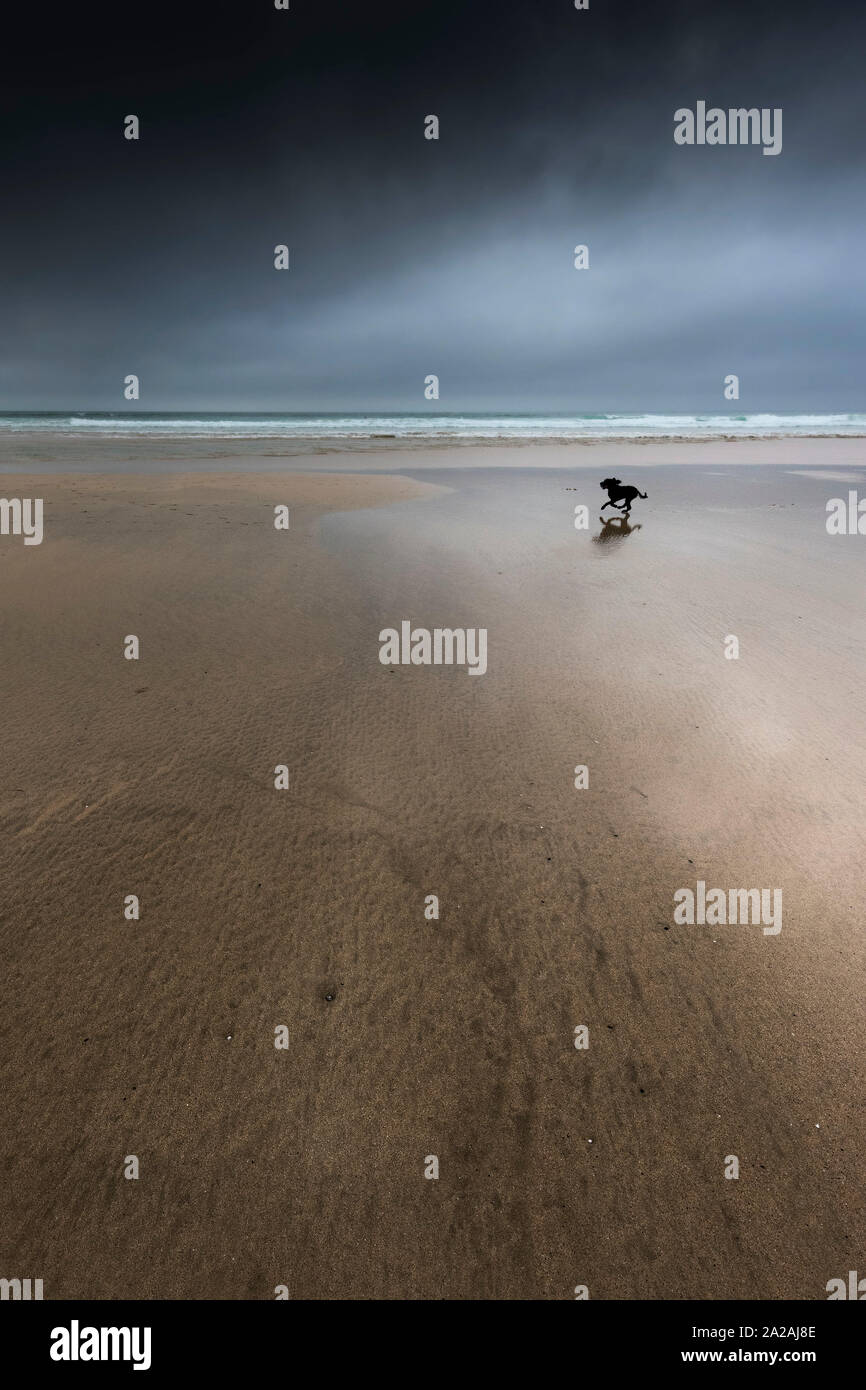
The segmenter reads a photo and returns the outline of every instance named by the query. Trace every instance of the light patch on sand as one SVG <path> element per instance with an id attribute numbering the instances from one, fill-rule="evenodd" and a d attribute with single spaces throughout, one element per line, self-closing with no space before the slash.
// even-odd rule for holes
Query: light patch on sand
<path id="1" fill-rule="evenodd" d="M 804 470 L 794 470 L 790 469 L 785 471 L 793 475 L 822 480 L 827 480 L 853 483 L 862 482 L 864 475 L 851 472 L 832 471 L 826 469 Z"/>

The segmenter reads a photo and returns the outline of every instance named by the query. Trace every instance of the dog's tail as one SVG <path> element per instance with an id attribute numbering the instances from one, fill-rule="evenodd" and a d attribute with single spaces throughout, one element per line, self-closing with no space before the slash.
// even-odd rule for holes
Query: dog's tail
<path id="1" fill-rule="evenodd" d="M 647 494 L 643 493 L 638 490 L 638 496 L 644 499 L 647 499 Z"/>

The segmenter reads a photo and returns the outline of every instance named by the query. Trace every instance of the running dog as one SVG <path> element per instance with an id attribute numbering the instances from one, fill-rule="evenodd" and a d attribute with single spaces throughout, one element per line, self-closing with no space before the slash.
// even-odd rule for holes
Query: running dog
<path id="1" fill-rule="evenodd" d="M 623 486 L 620 480 L 612 477 L 601 481 L 600 486 L 608 492 L 608 501 L 601 507 L 602 512 L 607 506 L 616 506 L 626 514 L 630 512 L 632 502 L 637 496 L 646 499 L 647 494 L 640 492 L 636 487 L 629 485 Z"/>

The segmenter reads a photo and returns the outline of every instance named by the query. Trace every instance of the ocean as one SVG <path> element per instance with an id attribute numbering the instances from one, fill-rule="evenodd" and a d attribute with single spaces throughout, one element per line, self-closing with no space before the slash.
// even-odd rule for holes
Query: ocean
<path id="1" fill-rule="evenodd" d="M 688 439 L 786 437 L 853 437 L 866 435 L 866 413 L 780 415 L 776 414 L 686 415 L 662 414 L 503 415 L 499 414 L 395 414 L 163 412 L 120 412 L 13 412 L 0 415 L 0 429 L 15 432 L 40 431 L 72 436 L 253 439 L 257 438 L 362 441 L 387 440 L 449 440 L 461 442 L 497 440 L 568 441 L 608 439 Z"/>

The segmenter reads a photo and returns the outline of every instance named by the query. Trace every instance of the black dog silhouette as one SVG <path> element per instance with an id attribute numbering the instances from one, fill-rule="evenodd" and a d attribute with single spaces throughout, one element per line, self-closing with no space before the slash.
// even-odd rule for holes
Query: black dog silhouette
<path id="1" fill-rule="evenodd" d="M 630 511 L 632 502 L 637 497 L 646 498 L 647 494 L 640 492 L 636 487 L 629 485 L 623 486 L 620 480 L 615 478 L 609 478 L 601 481 L 600 486 L 608 492 L 608 501 L 602 507 L 602 511 L 608 506 L 617 506 L 627 515 Z"/>

